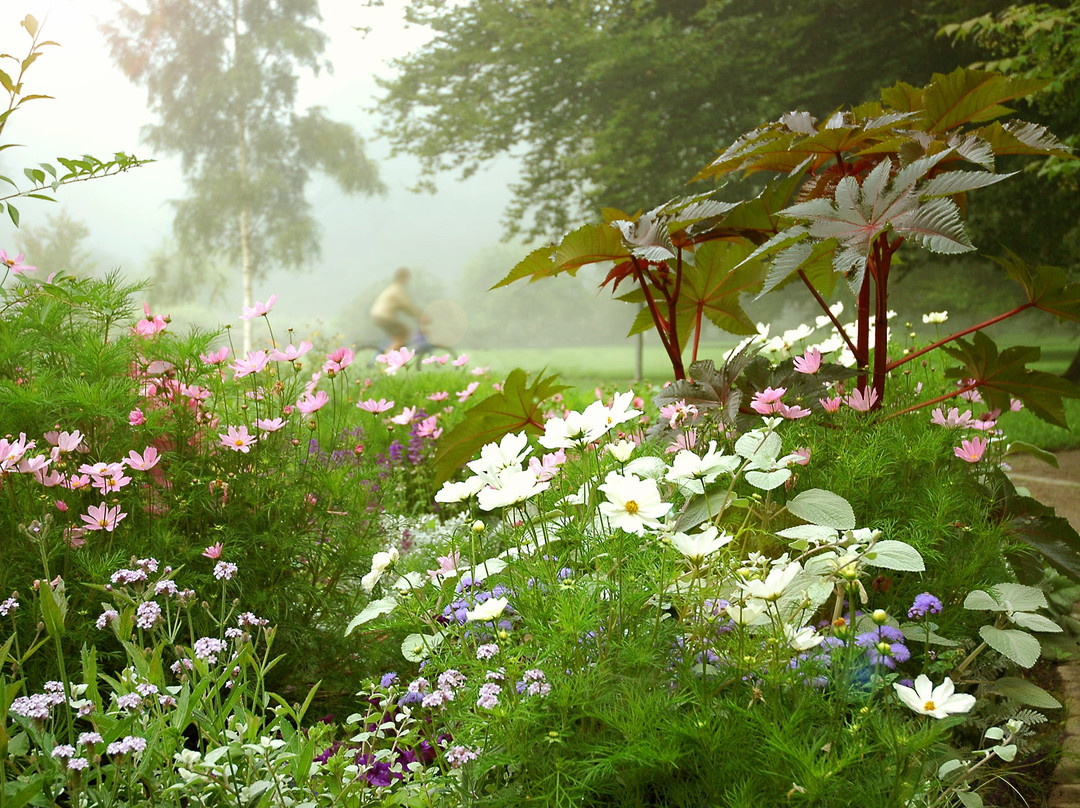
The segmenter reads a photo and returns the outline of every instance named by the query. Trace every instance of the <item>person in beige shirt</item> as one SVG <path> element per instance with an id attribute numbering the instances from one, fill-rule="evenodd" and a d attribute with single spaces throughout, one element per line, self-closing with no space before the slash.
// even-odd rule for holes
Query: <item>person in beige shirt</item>
<path id="1" fill-rule="evenodd" d="M 370 316 L 375 325 L 387 334 L 391 340 L 390 351 L 398 350 L 408 341 L 411 327 L 400 319 L 400 315 L 404 314 L 421 320 L 421 312 L 411 298 L 406 289 L 410 279 L 410 271 L 403 267 L 396 270 L 393 281 L 376 297 L 369 311 Z"/>

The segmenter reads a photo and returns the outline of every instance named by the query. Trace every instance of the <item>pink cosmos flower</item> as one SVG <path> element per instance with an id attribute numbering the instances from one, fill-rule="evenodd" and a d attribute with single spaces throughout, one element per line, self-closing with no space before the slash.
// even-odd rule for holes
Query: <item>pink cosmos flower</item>
<path id="1" fill-rule="evenodd" d="M 996 408 L 980 414 L 972 420 L 969 426 L 977 430 L 984 431 L 990 431 L 995 428 L 997 420 L 1001 414 L 1001 410 Z"/>
<path id="2" fill-rule="evenodd" d="M 845 402 L 848 406 L 855 410 L 865 412 L 869 411 L 876 403 L 878 399 L 877 391 L 868 387 L 868 392 L 856 390 L 846 397 Z"/>
<path id="3" fill-rule="evenodd" d="M 295 403 L 297 408 L 303 415 L 309 415 L 317 411 L 327 404 L 329 400 L 328 394 L 325 391 L 321 390 L 314 394 L 309 393 Z"/>
<path id="4" fill-rule="evenodd" d="M 1010 398 L 1010 411 L 1017 412 L 1023 409 L 1023 403 L 1020 399 Z"/>
<path id="5" fill-rule="evenodd" d="M 204 549 L 201 555 L 209 559 L 216 560 L 220 558 L 223 550 L 223 544 L 219 542 Z"/>
<path id="6" fill-rule="evenodd" d="M 269 433 L 277 431 L 284 427 L 288 423 L 280 417 L 272 419 L 257 419 L 255 422 L 256 427 L 261 430 Z"/>
<path id="7" fill-rule="evenodd" d="M 141 471 L 147 471 L 151 469 L 159 462 L 160 458 L 158 450 L 153 445 L 145 448 L 144 453 L 141 455 L 134 450 L 131 450 L 127 459 L 127 464 L 130 468 Z"/>
<path id="8" fill-rule="evenodd" d="M 298 346 L 290 344 L 283 351 L 275 348 L 269 352 L 269 358 L 274 361 L 295 361 L 310 351 L 314 345 L 309 341 L 302 341 Z"/>
<path id="9" fill-rule="evenodd" d="M 305 392 L 309 394 L 313 393 L 318 383 L 322 376 L 322 371 L 317 371 L 312 374 L 310 380 L 305 385 Z"/>
<path id="10" fill-rule="evenodd" d="M 142 425 L 146 423 L 146 419 L 144 414 L 139 407 L 130 412 L 128 417 L 129 425 L 133 427 Z"/>
<path id="11" fill-rule="evenodd" d="M 805 351 L 803 356 L 794 358 L 794 369 L 798 372 L 806 374 L 814 374 L 820 369 L 822 358 L 819 348 L 810 348 Z"/>
<path id="12" fill-rule="evenodd" d="M 4 265 L 13 275 L 19 275 L 25 272 L 36 271 L 37 267 L 26 265 L 22 263 L 25 257 L 24 253 L 18 253 L 13 259 L 2 249 L 0 249 L 0 265 Z"/>
<path id="13" fill-rule="evenodd" d="M 462 354 L 450 363 L 456 367 L 462 367 L 469 363 L 469 356 L 466 354 Z"/>
<path id="14" fill-rule="evenodd" d="M 460 562 L 461 558 L 459 554 L 454 552 L 447 556 L 439 556 L 437 559 L 439 569 L 429 570 L 427 572 L 431 579 L 437 581 L 444 577 L 456 574 L 457 566 Z"/>
<path id="15" fill-rule="evenodd" d="M 969 441 L 963 440 L 960 447 L 954 447 L 954 454 L 959 458 L 969 463 L 974 463 L 979 461 L 983 456 L 988 444 L 985 438 L 975 437 Z"/>
<path id="16" fill-rule="evenodd" d="M 534 456 L 529 458 L 529 468 L 535 473 L 538 482 L 545 482 L 553 478 L 556 474 L 558 467 L 566 462 L 566 455 L 564 450 L 560 448 L 554 452 L 546 454 L 539 458 Z"/>
<path id="17" fill-rule="evenodd" d="M 257 441 L 256 437 L 249 434 L 246 424 L 238 427 L 234 426 L 229 426 L 226 434 L 219 434 L 220 442 L 222 446 L 226 446 L 234 451 L 249 453 L 251 445 Z"/>
<path id="18" fill-rule="evenodd" d="M 400 414 L 393 416 L 390 420 L 394 423 L 400 425 L 406 425 L 410 423 L 415 419 L 417 411 L 417 407 L 413 406 L 414 407 L 405 407 Z"/>
<path id="19" fill-rule="evenodd" d="M 78 471 L 83 474 L 88 474 L 94 476 L 110 476 L 123 473 L 123 463 L 114 463 L 98 462 L 93 464 L 83 464 L 79 467 Z"/>
<path id="20" fill-rule="evenodd" d="M 67 503 L 62 500 L 55 500 L 54 504 L 58 511 L 63 513 L 68 511 L 68 507 Z"/>
<path id="21" fill-rule="evenodd" d="M 426 357 L 422 360 L 422 364 L 428 365 L 433 364 L 445 365 L 449 359 L 450 355 L 448 354 L 443 354 L 438 356 L 430 356 Z"/>
<path id="22" fill-rule="evenodd" d="M 470 373 L 475 376 L 482 376 L 489 372 L 491 366 L 484 366 L 480 367 L 476 367 L 471 370 Z"/>
<path id="23" fill-rule="evenodd" d="M 92 475 L 92 485 L 101 491 L 103 495 L 114 493 L 122 488 L 131 482 L 131 478 L 125 475 L 121 472 L 109 475 Z"/>
<path id="24" fill-rule="evenodd" d="M 53 487 L 64 484 L 66 480 L 65 476 L 54 469 L 49 469 L 48 471 L 42 470 L 37 471 L 35 475 L 36 479 L 45 487 Z"/>
<path id="25" fill-rule="evenodd" d="M 665 453 L 675 453 L 684 449 L 693 449 L 696 444 L 696 430 L 689 429 L 684 431 L 665 449 Z"/>
<path id="26" fill-rule="evenodd" d="M 86 523 L 86 529 L 93 530 L 104 530 L 111 533 L 116 526 L 128 514 L 120 512 L 120 505 L 109 509 L 103 501 L 99 506 L 89 506 L 87 514 L 81 514 L 80 518 Z"/>
<path id="27" fill-rule="evenodd" d="M 479 382 L 471 382 L 464 390 L 456 392 L 457 397 L 460 403 L 468 400 L 479 386 Z"/>
<path id="28" fill-rule="evenodd" d="M 213 365 L 221 364 L 228 356 L 231 348 L 227 345 L 209 353 L 200 353 L 200 359 L 204 364 Z"/>
<path id="29" fill-rule="evenodd" d="M 20 473 L 29 474 L 39 474 L 44 472 L 48 465 L 52 462 L 51 458 L 44 455 L 39 455 L 31 457 L 24 457 L 20 459 L 17 468 Z"/>
<path id="30" fill-rule="evenodd" d="M 811 410 L 803 408 L 798 405 L 786 405 L 780 401 L 778 412 L 783 418 L 791 420 L 799 419 L 811 415 Z"/>
<path id="31" fill-rule="evenodd" d="M 826 412 L 833 413 L 838 411 L 842 402 L 842 398 L 838 396 L 836 397 L 818 399 L 819 401 Z"/>
<path id="32" fill-rule="evenodd" d="M 398 370 L 406 365 L 415 355 L 415 351 L 407 347 L 402 347 L 400 349 L 376 356 L 375 361 L 386 365 L 385 372 L 388 375 L 394 375 Z"/>
<path id="33" fill-rule="evenodd" d="M 960 398 L 973 403 L 979 403 L 983 401 L 977 387 L 966 391 L 960 394 Z M 975 380 L 971 379 L 960 379 L 957 383 L 957 387 L 966 387 L 974 383 Z"/>
<path id="34" fill-rule="evenodd" d="M 136 322 L 131 329 L 131 333 L 137 335 L 145 337 L 153 336 L 167 328 L 168 322 L 166 318 L 160 315 L 152 315 L 148 302 L 143 302 L 145 317 Z"/>
<path id="35" fill-rule="evenodd" d="M 427 396 L 428 399 L 434 402 L 442 401 L 447 399 L 450 394 L 446 391 L 440 391 Z"/>
<path id="36" fill-rule="evenodd" d="M 86 488 L 91 484 L 90 476 L 86 474 L 72 474 L 64 484 L 69 490 L 76 491 Z"/>
<path id="37" fill-rule="evenodd" d="M 688 420 L 694 420 L 698 414 L 698 409 L 693 405 L 689 405 L 682 399 L 677 402 L 665 406 L 660 409 L 660 416 L 669 422 L 669 426 L 674 429 L 678 423 Z"/>
<path id="38" fill-rule="evenodd" d="M 322 367 L 324 372 L 340 372 L 353 363 L 354 359 L 354 352 L 350 349 L 346 347 L 339 347 L 327 355 L 326 360 Z"/>
<path id="39" fill-rule="evenodd" d="M 267 367 L 269 360 L 267 353 L 262 350 L 256 350 L 248 353 L 246 357 L 237 359 L 229 366 L 234 372 L 234 380 L 239 379 L 251 374 L 260 372 Z"/>
<path id="40" fill-rule="evenodd" d="M 774 389 L 769 387 L 763 391 L 759 391 L 754 395 L 750 405 L 752 409 L 762 415 L 769 415 L 778 412 L 781 406 L 780 401 L 781 397 L 786 393 L 786 388 L 778 388 Z"/>
<path id="41" fill-rule="evenodd" d="M 434 415 L 422 420 L 416 427 L 416 436 L 423 438 L 427 438 L 433 440 L 437 440 L 443 432 L 443 428 L 437 428 L 437 416 Z"/>
<path id="42" fill-rule="evenodd" d="M 811 456 L 811 450 L 806 447 L 800 447 L 793 450 L 793 455 L 798 456 L 792 461 L 800 466 L 805 466 L 809 464 Z"/>
<path id="43" fill-rule="evenodd" d="M 258 316 L 266 316 L 278 299 L 278 294 L 272 294 L 265 303 L 256 301 L 254 307 L 243 306 L 239 319 L 244 320 L 248 320 Z"/>
<path id="44" fill-rule="evenodd" d="M 357 403 L 357 407 L 372 414 L 379 414 L 390 410 L 396 405 L 393 400 L 380 399 L 377 401 L 372 398 L 370 398 Z"/>
<path id="45" fill-rule="evenodd" d="M 44 437 L 50 444 L 57 447 L 61 453 L 65 453 L 74 451 L 78 449 L 84 438 L 83 434 L 77 429 L 70 433 L 66 431 L 58 432 L 53 431 L 45 433 Z"/>
<path id="46" fill-rule="evenodd" d="M 932 414 L 931 423 L 942 427 L 953 428 L 959 427 L 966 428 L 971 424 L 971 410 L 966 410 L 962 415 L 957 407 L 951 408 L 946 415 L 940 407 L 933 409 Z"/>

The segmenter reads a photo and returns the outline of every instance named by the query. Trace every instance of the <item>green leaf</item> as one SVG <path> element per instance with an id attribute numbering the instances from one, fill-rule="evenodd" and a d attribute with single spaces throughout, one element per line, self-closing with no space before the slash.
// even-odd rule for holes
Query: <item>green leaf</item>
<path id="1" fill-rule="evenodd" d="M 1039 79 L 1008 78 L 1000 74 L 982 71 L 959 68 L 948 74 L 934 74 L 930 83 L 924 89 L 922 94 L 930 132 L 941 133 L 971 123 L 989 122 L 1012 111 L 1002 103 L 1033 94 L 1043 88 L 1047 82 Z"/>
<path id="2" fill-rule="evenodd" d="M 787 510 L 799 518 L 814 525 L 843 530 L 855 529 L 856 519 L 852 508 L 848 501 L 833 492 L 821 489 L 810 489 L 802 492 L 786 503 Z"/>
<path id="3" fill-rule="evenodd" d="M 725 485 L 703 495 L 696 495 L 688 499 L 682 511 L 676 521 L 675 530 L 685 532 L 700 524 L 711 517 L 715 518 L 723 513 L 731 502 L 736 498 L 734 493 L 729 494 Z"/>
<path id="4" fill-rule="evenodd" d="M 1002 611 L 1003 608 L 993 596 L 982 590 L 973 590 L 966 598 L 963 605 L 965 609 L 971 610 Z"/>
<path id="5" fill-rule="evenodd" d="M 1010 618 L 1013 623 L 1022 628 L 1032 631 L 1047 633 L 1061 633 L 1064 629 L 1052 620 L 1041 615 L 1022 611 L 1011 613 Z"/>
<path id="6" fill-rule="evenodd" d="M 1019 398 L 1036 416 L 1067 429 L 1062 398 L 1080 398 L 1080 388 L 1063 379 L 1044 372 L 1028 369 L 1026 365 L 1039 359 L 1040 349 L 1036 347 L 1012 346 L 999 353 L 997 347 L 982 331 L 974 333 L 972 342 L 959 338 L 951 345 L 942 346 L 943 350 L 964 364 L 964 369 L 948 369 L 945 375 L 955 378 L 967 378 L 975 380 L 990 406 L 1004 410 L 1008 408 L 1011 397 Z"/>
<path id="7" fill-rule="evenodd" d="M 425 635 L 418 633 L 414 633 L 405 638 L 401 646 L 403 656 L 410 662 L 420 662 L 426 658 L 443 643 L 444 636 L 441 632 L 433 635 Z"/>
<path id="8" fill-rule="evenodd" d="M 1059 709 L 1063 706 L 1047 691 L 1030 681 L 1017 677 L 1003 677 L 988 683 L 983 687 L 987 690 L 1026 705 L 1042 709 Z"/>
<path id="9" fill-rule="evenodd" d="M 10 76 L 4 71 L 0 69 L 0 84 L 6 92 L 10 93 L 14 92 L 14 85 Z"/>
<path id="10" fill-rule="evenodd" d="M 388 596 L 368 603 L 363 610 L 350 621 L 345 630 L 345 636 L 349 636 L 357 626 L 362 625 L 375 619 L 380 616 L 391 613 L 397 605 L 397 599 L 393 596 Z"/>
<path id="11" fill-rule="evenodd" d="M 913 643 L 926 642 L 935 645 L 950 647 L 957 646 L 958 643 L 936 633 L 937 624 L 929 623 L 925 625 L 920 623 L 905 623 L 898 626 L 906 639 Z"/>
<path id="12" fill-rule="evenodd" d="M 36 796 L 44 793 L 45 779 L 43 775 L 34 775 L 27 781 L 13 780 L 3 783 L 0 802 L 6 808 L 22 808 L 26 805 Z"/>
<path id="13" fill-rule="evenodd" d="M 992 259 L 1004 267 L 1008 275 L 1021 285 L 1030 302 L 1036 307 L 1055 315 L 1062 321 L 1069 320 L 1080 323 L 1080 283 L 1068 283 L 1064 269 L 1050 266 L 1032 266 L 1010 250 L 1006 255 Z"/>
<path id="14" fill-rule="evenodd" d="M 980 628 L 979 633 L 987 645 L 1022 667 L 1030 669 L 1037 661 L 1041 652 L 1041 646 L 1038 640 L 1027 632 L 1014 629 L 1000 629 L 989 625 L 985 625 Z"/>
<path id="15" fill-rule="evenodd" d="M 558 270 L 552 259 L 555 248 L 553 244 L 537 248 L 531 252 L 510 271 L 504 278 L 490 288 L 493 289 L 503 287 L 523 278 L 530 278 L 530 283 L 545 277 L 549 277 L 556 274 Z"/>
<path id="16" fill-rule="evenodd" d="M 984 802 L 981 796 L 977 792 L 969 791 L 956 791 L 955 795 L 958 801 L 962 804 L 964 808 L 984 808 Z"/>
<path id="17" fill-rule="evenodd" d="M 587 264 L 608 261 L 618 261 L 631 257 L 631 250 L 625 245 L 621 232 L 614 226 L 606 223 L 585 225 L 566 235 L 554 250 L 553 260 L 558 272 L 576 269 Z"/>
<path id="18" fill-rule="evenodd" d="M 543 433 L 542 403 L 551 396 L 568 388 L 556 383 L 557 376 L 544 376 L 542 370 L 530 387 L 524 370 L 514 369 L 505 380 L 501 391 L 475 404 L 468 412 L 463 420 L 441 439 L 435 458 L 436 472 L 436 485 L 446 481 L 485 444 L 500 440 L 504 435 L 521 430 L 535 434 Z"/>
<path id="19" fill-rule="evenodd" d="M 1032 444 L 1021 441 L 1013 441 L 1008 444 L 1006 452 L 1006 456 L 1020 453 L 1029 454 L 1055 468 L 1059 468 L 1059 461 L 1056 455 L 1039 447 Z"/>
<path id="20" fill-rule="evenodd" d="M 912 546 L 904 542 L 896 540 L 886 540 L 875 543 L 866 556 L 866 563 L 871 566 L 900 571 L 925 572 L 925 564 L 919 552 Z"/>
<path id="21" fill-rule="evenodd" d="M 996 599 L 1006 610 L 1015 611 L 1033 612 L 1048 605 L 1043 591 L 1036 587 L 1015 583 L 1001 583 L 991 587 L 991 591 Z"/>
<path id="22" fill-rule="evenodd" d="M 682 285 L 677 303 L 680 348 L 685 347 L 693 327 L 700 315 L 721 329 L 737 335 L 751 335 L 756 333 L 756 326 L 743 309 L 740 300 L 741 294 L 759 291 L 764 277 L 764 268 L 760 263 L 743 261 L 751 251 L 750 245 L 719 241 L 712 241 L 700 246 L 696 252 L 693 265 L 684 264 Z"/>
<path id="23" fill-rule="evenodd" d="M 9 216 L 15 227 L 19 227 L 19 221 L 20 217 L 19 212 L 9 201 L 7 204 L 7 211 Z"/>

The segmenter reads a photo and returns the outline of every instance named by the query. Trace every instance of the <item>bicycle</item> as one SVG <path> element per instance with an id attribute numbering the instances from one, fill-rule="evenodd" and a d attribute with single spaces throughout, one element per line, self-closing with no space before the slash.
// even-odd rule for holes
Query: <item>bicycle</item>
<path id="1" fill-rule="evenodd" d="M 404 346 L 416 352 L 413 361 L 418 363 L 428 356 L 443 353 L 453 353 L 451 348 L 433 343 L 427 340 L 422 331 L 416 330 Z M 392 344 L 391 338 L 385 338 L 379 342 L 367 342 L 356 345 L 354 352 L 357 362 L 365 360 L 368 367 L 373 367 L 376 363 L 375 358 L 389 351 Z"/>

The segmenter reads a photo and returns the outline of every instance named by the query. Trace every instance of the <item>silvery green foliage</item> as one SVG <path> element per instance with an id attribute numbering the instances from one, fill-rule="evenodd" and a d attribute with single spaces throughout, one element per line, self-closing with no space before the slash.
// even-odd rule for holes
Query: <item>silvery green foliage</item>
<path id="1" fill-rule="evenodd" d="M 999 616 L 995 624 L 981 626 L 980 635 L 987 645 L 1022 667 L 1029 668 L 1035 664 L 1041 653 L 1041 643 L 1027 630 L 1041 632 L 1061 632 L 1062 628 L 1052 620 L 1035 613 L 1037 609 L 1046 608 L 1048 604 L 1042 591 L 1037 588 L 1013 583 L 1004 583 L 990 587 L 990 592 L 975 590 L 966 597 L 964 605 L 968 610 L 996 612 Z M 1011 623 L 1020 628 L 1005 628 L 1006 623 Z"/>

